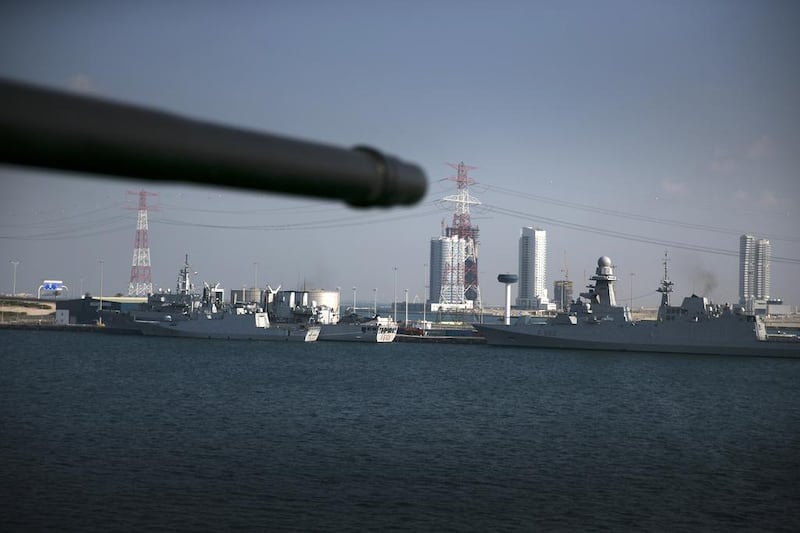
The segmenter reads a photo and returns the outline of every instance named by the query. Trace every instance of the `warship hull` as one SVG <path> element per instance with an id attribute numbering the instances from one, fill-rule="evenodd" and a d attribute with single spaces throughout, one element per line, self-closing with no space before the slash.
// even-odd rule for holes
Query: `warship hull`
<path id="1" fill-rule="evenodd" d="M 320 329 L 315 326 L 273 325 L 266 327 L 260 327 L 253 315 L 235 315 L 231 314 L 220 318 L 184 320 L 171 322 L 141 321 L 133 321 L 133 325 L 142 335 L 149 336 L 212 339 L 291 342 L 313 342 L 317 340 Z"/>
<path id="2" fill-rule="evenodd" d="M 264 321 L 251 314 L 220 314 L 208 318 L 202 314 L 192 318 L 168 319 L 162 316 L 158 319 L 152 319 L 146 314 L 117 314 L 109 313 L 104 315 L 104 322 L 110 330 L 143 336 L 236 340 L 292 342 L 313 342 L 317 340 L 320 330 L 319 326 L 291 325 L 279 325 L 271 324 L 264 328 Z"/>
<path id="3" fill-rule="evenodd" d="M 191 270 L 187 254 L 184 265 L 179 272 L 175 293 L 162 293 L 149 295 L 146 308 L 124 312 L 101 312 L 101 317 L 108 327 L 116 332 L 131 333 L 147 336 L 234 340 L 297 342 L 313 342 L 317 340 L 320 330 L 319 326 L 304 324 L 271 324 L 268 314 L 259 303 L 252 302 L 230 305 L 223 304 L 224 292 L 219 285 L 204 284 L 202 294 L 194 292 L 190 277 Z"/>
<path id="4" fill-rule="evenodd" d="M 718 337 L 699 327 L 694 329 L 677 327 L 656 323 L 649 324 L 640 322 L 634 324 L 612 325 L 527 325 L 515 326 L 474 324 L 480 335 L 484 337 L 488 345 L 554 349 L 629 352 L 673 353 L 707 355 L 763 356 L 800 358 L 800 343 L 757 340 L 753 333 L 749 339 L 738 339 Z"/>
<path id="5" fill-rule="evenodd" d="M 513 325 L 497 325 L 473 324 L 489 345 L 557 349 L 721 355 L 787 357 L 800 358 L 800 343 L 797 338 L 787 338 L 782 341 L 770 340 L 762 317 L 746 314 L 743 309 L 727 305 L 714 305 L 707 298 L 694 295 L 684 298 L 681 306 L 672 306 L 669 302 L 674 283 L 668 279 L 666 253 L 664 263 L 664 276 L 657 291 L 662 295 L 657 320 L 633 321 L 629 309 L 616 304 L 614 283 L 617 279 L 614 273 L 611 259 L 606 256 L 599 257 L 593 281 L 570 306 L 568 312 L 562 312 L 544 322 L 533 323 L 521 318 Z M 506 324 L 511 321 L 507 313 Z"/>

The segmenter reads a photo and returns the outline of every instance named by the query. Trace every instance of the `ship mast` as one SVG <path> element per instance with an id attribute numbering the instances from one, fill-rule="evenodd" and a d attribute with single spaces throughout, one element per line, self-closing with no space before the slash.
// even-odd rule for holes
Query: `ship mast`
<path id="1" fill-rule="evenodd" d="M 664 266 L 664 277 L 661 281 L 661 286 L 656 290 L 662 294 L 660 307 L 658 313 L 658 320 L 664 320 L 666 316 L 666 311 L 670 304 L 670 294 L 673 290 L 674 283 L 669 280 L 667 268 L 669 259 L 666 251 L 665 251 L 663 264 Z"/>
<path id="2" fill-rule="evenodd" d="M 188 262 L 188 253 L 185 256 L 185 263 L 183 267 L 180 271 L 177 287 L 178 294 L 190 294 L 192 288 L 190 278 L 190 266 Z"/>

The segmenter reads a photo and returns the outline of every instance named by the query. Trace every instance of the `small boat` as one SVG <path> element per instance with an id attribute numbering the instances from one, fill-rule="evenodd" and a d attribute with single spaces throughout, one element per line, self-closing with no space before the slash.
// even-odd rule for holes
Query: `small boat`
<path id="1" fill-rule="evenodd" d="M 335 324 L 322 324 L 319 337 L 319 341 L 340 341 L 355 342 L 388 343 L 395 341 L 398 331 L 398 323 L 390 318 L 381 317 L 377 315 L 371 318 L 365 318 L 352 314 Z"/>

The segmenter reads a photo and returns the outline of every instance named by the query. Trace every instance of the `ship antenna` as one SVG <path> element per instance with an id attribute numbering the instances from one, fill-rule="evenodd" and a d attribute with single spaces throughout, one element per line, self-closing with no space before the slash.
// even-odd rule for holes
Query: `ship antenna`
<path id="1" fill-rule="evenodd" d="M 669 260 L 667 251 L 665 251 L 663 265 L 664 263 L 664 278 L 662 279 L 661 284 L 657 291 L 662 294 L 661 304 L 659 310 L 659 320 L 663 320 L 665 316 L 667 307 L 670 306 L 669 295 L 673 290 L 674 283 L 668 279 L 668 264 Z"/>

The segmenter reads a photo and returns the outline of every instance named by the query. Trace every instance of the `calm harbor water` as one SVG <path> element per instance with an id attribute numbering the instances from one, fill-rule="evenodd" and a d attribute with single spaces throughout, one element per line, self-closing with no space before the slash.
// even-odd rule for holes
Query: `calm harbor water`
<path id="1" fill-rule="evenodd" d="M 126 337 L 100 334 L 1 330 L 0 335 L 0 529 L 4 531 L 55 530 L 257 530 L 280 531 L 446 530 L 469 531 L 534 530 L 740 530 L 797 531 L 800 527 L 800 360 L 537 351 L 479 346 L 396 344 L 382 346 L 318 343 L 303 345 Z"/>

